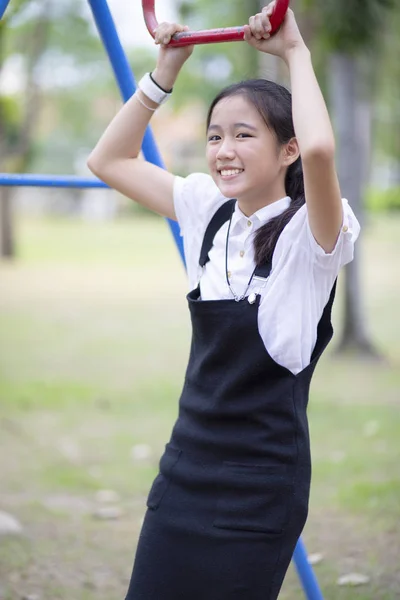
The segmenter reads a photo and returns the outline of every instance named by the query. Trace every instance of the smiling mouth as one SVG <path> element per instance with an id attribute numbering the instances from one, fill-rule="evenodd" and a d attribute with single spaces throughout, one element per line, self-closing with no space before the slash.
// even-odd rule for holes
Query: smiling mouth
<path id="1" fill-rule="evenodd" d="M 233 169 L 222 169 L 218 170 L 218 173 L 224 178 L 226 178 L 236 176 L 240 174 L 245 170 L 243 169 L 239 169 L 235 168 Z"/>

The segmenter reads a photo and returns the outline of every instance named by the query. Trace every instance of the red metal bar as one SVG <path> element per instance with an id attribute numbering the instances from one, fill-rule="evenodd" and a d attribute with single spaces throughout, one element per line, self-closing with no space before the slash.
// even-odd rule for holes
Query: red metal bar
<path id="1" fill-rule="evenodd" d="M 233 27 L 198 31 L 191 31 L 175 34 L 172 39 L 169 45 L 174 46 L 179 46 L 226 42 L 233 41 L 243 41 L 244 37 L 244 26 Z M 155 0 L 142 0 L 143 13 L 147 28 L 154 39 L 154 31 L 159 26 L 155 15 Z M 271 34 L 275 33 L 279 28 L 283 21 L 289 5 L 290 0 L 277 0 L 276 6 L 274 11 L 270 18 L 271 26 Z"/>

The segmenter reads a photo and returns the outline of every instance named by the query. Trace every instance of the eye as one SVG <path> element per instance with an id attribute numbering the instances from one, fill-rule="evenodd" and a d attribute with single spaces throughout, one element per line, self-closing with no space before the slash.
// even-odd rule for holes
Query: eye
<path id="1" fill-rule="evenodd" d="M 208 139 L 209 142 L 217 141 L 221 139 L 219 135 L 212 135 L 214 136 L 209 136 Z"/>
<path id="2" fill-rule="evenodd" d="M 240 139 L 254 137 L 249 134 L 249 133 L 242 132 L 238 134 L 237 137 Z"/>

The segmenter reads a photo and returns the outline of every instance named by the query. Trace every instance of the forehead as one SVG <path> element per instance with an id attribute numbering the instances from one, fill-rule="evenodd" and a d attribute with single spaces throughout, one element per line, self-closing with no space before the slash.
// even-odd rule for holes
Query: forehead
<path id="1" fill-rule="evenodd" d="M 244 95 L 237 95 L 224 98 L 214 107 L 211 117 L 210 126 L 228 127 L 235 123 L 244 121 L 249 124 L 258 127 L 262 126 L 266 127 L 265 123 L 258 111 L 250 101 Z"/>

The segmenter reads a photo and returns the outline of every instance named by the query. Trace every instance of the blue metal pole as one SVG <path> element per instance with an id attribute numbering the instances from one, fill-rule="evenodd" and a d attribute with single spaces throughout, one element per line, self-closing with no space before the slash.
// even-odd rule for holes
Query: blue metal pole
<path id="1" fill-rule="evenodd" d="M 308 561 L 306 549 L 302 539 L 299 539 L 293 555 L 293 560 L 300 580 L 307 599 L 308 600 L 323 600 L 323 596 L 316 577 L 312 568 Z"/>
<path id="2" fill-rule="evenodd" d="M 43 187 L 66 188 L 110 188 L 105 183 L 100 180 L 93 178 L 86 178 L 75 176 L 38 175 L 30 174 L 10 174 L 0 173 L 0 186 L 30 186 Z"/>
<path id="3" fill-rule="evenodd" d="M 106 50 L 114 72 L 124 103 L 132 96 L 136 89 L 136 83 L 126 55 L 123 49 L 110 11 L 106 0 L 88 0 L 101 38 Z M 164 168 L 165 167 L 157 147 L 152 133 L 150 127 L 148 127 L 145 134 L 142 147 L 143 153 L 147 161 Z M 179 231 L 179 225 L 174 221 L 167 219 L 169 225 L 182 259 L 184 263 L 183 243 Z"/>
<path id="4" fill-rule="evenodd" d="M 2 19 L 6 9 L 8 5 L 10 0 L 0 0 L 0 19 Z"/>

